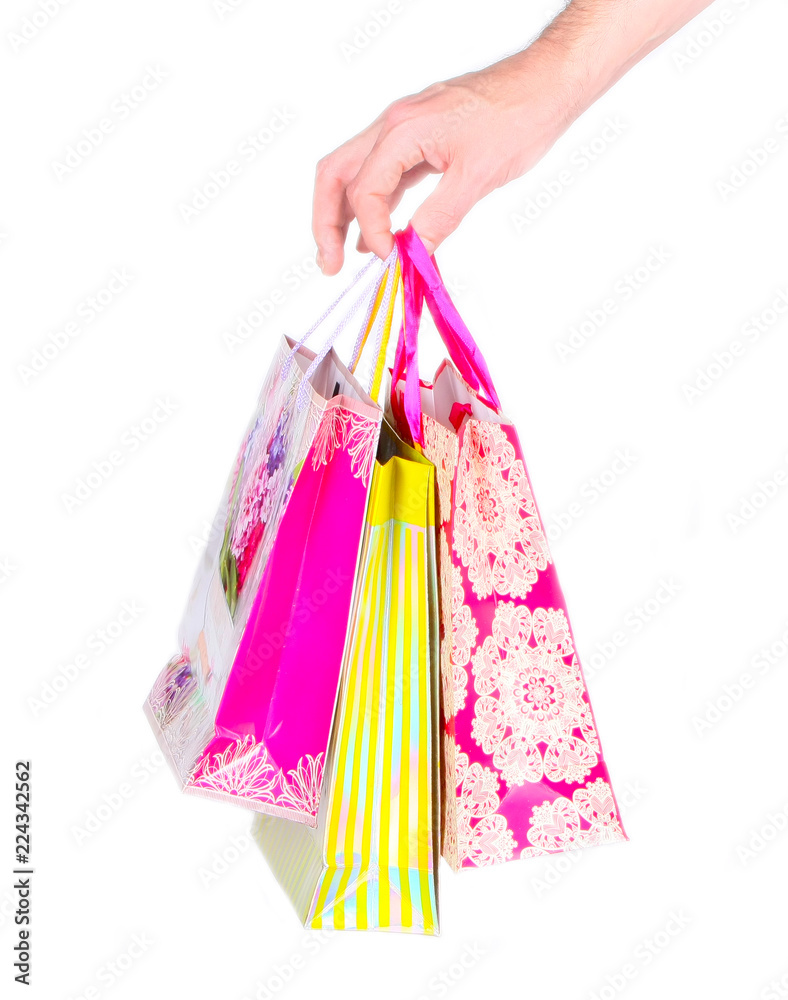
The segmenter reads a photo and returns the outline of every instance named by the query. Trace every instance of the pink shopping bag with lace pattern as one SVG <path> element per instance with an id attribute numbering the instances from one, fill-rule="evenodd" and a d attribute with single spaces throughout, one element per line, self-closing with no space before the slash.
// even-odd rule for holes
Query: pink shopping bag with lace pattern
<path id="1" fill-rule="evenodd" d="M 411 227 L 396 236 L 403 271 L 404 319 L 392 379 L 392 407 L 401 428 L 436 466 L 439 502 L 438 556 L 442 623 L 441 654 L 444 793 L 442 851 L 453 868 L 481 866 L 627 839 L 611 785 L 564 600 L 514 426 L 503 414 L 484 359 L 449 297 L 435 265 Z M 442 363 L 431 385 L 418 380 L 417 337 L 423 302 L 427 304 L 452 360 Z"/>

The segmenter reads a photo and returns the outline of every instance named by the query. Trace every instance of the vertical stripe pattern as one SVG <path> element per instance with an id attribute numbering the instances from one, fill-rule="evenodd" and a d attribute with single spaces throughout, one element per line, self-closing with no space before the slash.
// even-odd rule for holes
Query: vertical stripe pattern
<path id="1" fill-rule="evenodd" d="M 255 823 L 255 835 L 305 923 L 313 927 L 399 930 L 437 934 L 437 827 L 439 820 L 437 718 L 437 619 L 432 518 L 434 468 L 424 460 L 411 461 L 395 456 L 374 471 L 356 588 L 356 600 L 317 830 L 293 831 L 294 824 L 268 817 Z"/>

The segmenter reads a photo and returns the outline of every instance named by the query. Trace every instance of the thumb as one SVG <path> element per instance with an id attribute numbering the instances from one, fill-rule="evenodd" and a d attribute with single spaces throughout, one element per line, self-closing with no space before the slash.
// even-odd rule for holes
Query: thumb
<path id="1" fill-rule="evenodd" d="M 444 174 L 432 193 L 427 197 L 412 217 L 411 223 L 430 254 L 452 233 L 456 230 L 466 215 L 480 198 L 471 191 L 467 178 L 462 177 L 459 171 L 450 169 Z"/>

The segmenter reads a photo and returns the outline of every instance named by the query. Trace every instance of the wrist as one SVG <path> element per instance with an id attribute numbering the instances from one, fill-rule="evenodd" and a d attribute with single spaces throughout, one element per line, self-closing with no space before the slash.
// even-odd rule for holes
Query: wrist
<path id="1" fill-rule="evenodd" d="M 550 88 L 556 117 L 562 131 L 586 110 L 634 65 L 708 5 L 711 0 L 573 0 L 534 42 L 522 51 L 504 61 L 512 63 L 512 70 L 527 80 L 535 74 Z"/>
<path id="2" fill-rule="evenodd" d="M 562 99 L 561 113 L 567 118 L 567 124 L 576 119 L 607 91 L 647 50 L 648 41 L 655 33 L 655 24 L 644 16 L 639 0 L 576 0 L 535 41 L 530 49 L 553 78 L 560 81 L 559 92 Z"/>

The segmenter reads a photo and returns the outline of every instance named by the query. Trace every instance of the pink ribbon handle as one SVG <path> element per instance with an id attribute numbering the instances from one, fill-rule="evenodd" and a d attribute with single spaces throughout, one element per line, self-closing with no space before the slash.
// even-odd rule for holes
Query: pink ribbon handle
<path id="1" fill-rule="evenodd" d="M 401 232 L 396 232 L 395 239 L 399 253 L 404 295 L 404 308 L 393 368 L 391 388 L 392 408 L 400 420 L 402 416 L 396 394 L 396 388 L 405 374 L 404 415 L 413 443 L 423 446 L 423 429 L 418 360 L 418 335 L 424 300 L 422 281 L 409 256 L 402 252 Z"/>
<path id="2" fill-rule="evenodd" d="M 394 233 L 401 264 L 405 304 L 403 319 L 392 374 L 392 405 L 395 413 L 401 416 L 395 390 L 405 374 L 404 414 L 413 442 L 423 446 L 421 397 L 418 367 L 418 333 L 424 300 L 425 301 L 452 360 L 463 377 L 480 396 L 483 401 L 495 409 L 500 411 L 500 402 L 484 358 L 451 300 L 436 266 L 413 228 L 410 224 L 405 230 Z"/>
<path id="3" fill-rule="evenodd" d="M 435 264 L 411 224 L 399 234 L 398 245 L 400 256 L 411 260 L 420 277 L 424 296 L 436 326 L 453 361 L 462 375 L 476 391 L 484 394 L 486 402 L 495 409 L 500 410 L 500 401 L 488 368 L 479 348 L 452 301 Z"/>

